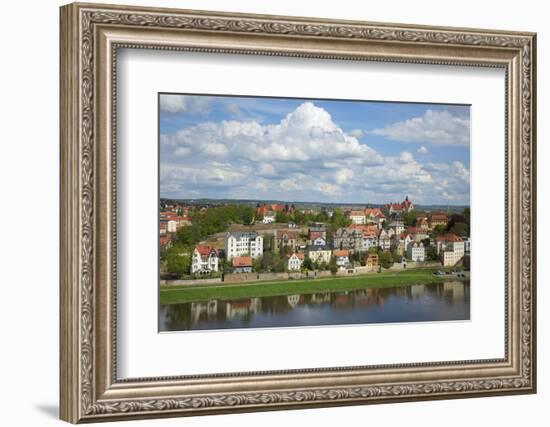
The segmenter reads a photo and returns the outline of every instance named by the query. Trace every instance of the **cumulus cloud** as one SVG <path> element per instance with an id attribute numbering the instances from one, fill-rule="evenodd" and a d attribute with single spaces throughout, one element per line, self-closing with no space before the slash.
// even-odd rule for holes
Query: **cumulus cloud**
<path id="1" fill-rule="evenodd" d="M 362 137 L 365 133 L 362 129 L 354 129 L 348 132 L 349 134 L 350 135 L 355 137 L 358 138 Z"/>
<path id="2" fill-rule="evenodd" d="M 390 125 L 386 127 L 372 130 L 371 134 L 382 136 L 391 140 L 406 142 L 420 142 L 425 144 L 442 145 L 452 145 L 469 146 L 470 138 L 470 122 L 468 118 L 454 115 L 446 111 L 436 111 L 428 109 L 423 116 L 413 118 Z"/>
<path id="3" fill-rule="evenodd" d="M 428 154 L 429 150 L 424 146 L 421 146 L 417 151 L 418 153 L 423 155 Z"/>
<path id="4" fill-rule="evenodd" d="M 219 122 L 205 121 L 181 129 L 173 133 L 161 135 L 161 194 L 173 197 L 193 197 L 271 199 L 294 201 L 347 201 L 374 202 L 400 200 L 405 194 L 416 197 L 416 201 L 444 200 L 459 203 L 469 203 L 469 171 L 461 162 L 423 164 L 416 160 L 411 152 L 403 151 L 393 156 L 383 156 L 368 145 L 360 142 L 351 132 L 345 132 L 332 118 L 328 111 L 309 102 L 304 102 L 277 122 L 270 124 L 263 124 L 253 120 L 224 120 Z"/>
<path id="5" fill-rule="evenodd" d="M 160 97 L 159 107 L 162 112 L 171 113 L 187 112 L 194 113 L 206 113 L 212 98 L 205 96 L 179 95 L 177 94 L 161 94 Z"/>

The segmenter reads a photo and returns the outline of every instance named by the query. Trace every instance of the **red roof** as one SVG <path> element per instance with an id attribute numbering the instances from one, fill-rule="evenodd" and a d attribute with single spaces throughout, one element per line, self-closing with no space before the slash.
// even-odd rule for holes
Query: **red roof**
<path id="1" fill-rule="evenodd" d="M 455 242 L 459 242 L 464 241 L 460 237 L 454 234 L 450 233 L 449 234 L 438 236 L 436 237 L 436 241 Z"/>
<path id="2" fill-rule="evenodd" d="M 303 261 L 304 259 L 304 254 L 302 253 L 294 253 L 286 256 L 289 258 L 290 258 L 294 255 L 298 258 Z"/>
<path id="3" fill-rule="evenodd" d="M 280 240 L 281 239 L 283 239 L 285 235 L 286 235 L 288 239 L 297 239 L 298 234 L 294 231 L 282 230 L 277 230 L 276 234 L 276 238 Z"/>
<path id="4" fill-rule="evenodd" d="M 447 215 L 443 214 L 432 214 L 431 217 L 431 221 L 447 221 Z"/>
<path id="5" fill-rule="evenodd" d="M 167 236 L 161 236 L 159 241 L 161 246 L 162 246 L 166 245 L 172 241 L 172 237 L 169 235 L 165 235 Z"/>
<path id="6" fill-rule="evenodd" d="M 204 256 L 208 256 L 212 250 L 216 251 L 216 253 L 217 253 L 216 249 L 210 246 L 204 245 L 197 245 L 195 249 L 199 252 L 200 255 Z"/>
<path id="7" fill-rule="evenodd" d="M 349 256 L 349 251 L 347 250 L 334 250 L 333 253 L 334 256 L 339 257 L 345 257 Z"/>
<path id="8" fill-rule="evenodd" d="M 380 208 L 365 208 L 365 215 L 369 216 L 376 216 L 381 217 L 379 216 L 384 216 Z"/>
<path id="9" fill-rule="evenodd" d="M 249 256 L 238 256 L 233 258 L 232 263 L 233 267 L 251 267 L 253 262 L 252 263 L 252 258 Z"/>

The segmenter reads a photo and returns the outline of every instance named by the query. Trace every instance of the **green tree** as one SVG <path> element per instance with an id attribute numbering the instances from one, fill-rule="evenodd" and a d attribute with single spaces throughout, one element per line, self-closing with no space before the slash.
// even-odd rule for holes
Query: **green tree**
<path id="1" fill-rule="evenodd" d="M 426 256 L 428 261 L 436 261 L 438 258 L 436 250 L 436 248 L 432 246 L 429 246 L 427 249 Z"/>
<path id="2" fill-rule="evenodd" d="M 185 248 L 178 246 L 172 246 L 167 252 L 166 259 L 168 272 L 181 276 L 189 273 L 190 271 L 191 261 L 190 257 L 186 252 Z"/>
<path id="3" fill-rule="evenodd" d="M 345 217 L 344 212 L 339 208 L 335 208 L 337 209 L 334 209 L 332 217 L 330 219 L 330 225 L 332 230 L 336 230 L 336 229 L 349 226 L 351 224 L 351 220 Z"/>
<path id="4" fill-rule="evenodd" d="M 417 216 L 418 218 L 418 212 L 415 210 L 411 210 L 413 211 L 403 213 L 402 215 L 402 219 L 405 225 L 408 226 L 414 226 L 416 222 Z"/>
<path id="5" fill-rule="evenodd" d="M 433 237 L 435 237 L 446 234 L 447 231 L 445 226 L 443 225 L 437 225 L 433 228 L 432 233 Z"/>
<path id="6" fill-rule="evenodd" d="M 288 215 L 282 212 L 276 212 L 275 219 L 276 222 L 279 223 L 287 223 L 289 222 Z"/>
<path id="7" fill-rule="evenodd" d="M 303 268 L 304 268 L 311 271 L 314 270 L 314 264 L 310 258 L 308 257 L 307 256 L 304 260 L 303 264 Z"/>
<path id="8" fill-rule="evenodd" d="M 329 270 L 330 270 L 332 274 L 334 274 L 338 271 L 338 267 L 336 263 L 336 259 L 333 255 L 333 257 L 331 257 L 329 264 Z"/>
<path id="9" fill-rule="evenodd" d="M 179 228 L 176 233 L 175 242 L 176 245 L 187 247 L 193 246 L 201 240 L 201 233 L 200 226 L 196 224 L 193 224 L 189 226 L 184 226 Z"/>
<path id="10" fill-rule="evenodd" d="M 460 222 L 456 222 L 450 227 L 449 232 L 455 234 L 459 236 L 468 236 L 469 234 L 469 227 L 464 223 Z"/>
<path id="11" fill-rule="evenodd" d="M 386 269 L 390 268 L 393 265 L 394 261 L 392 255 L 389 251 L 379 251 L 378 256 L 379 254 L 379 262 L 380 266 Z"/>

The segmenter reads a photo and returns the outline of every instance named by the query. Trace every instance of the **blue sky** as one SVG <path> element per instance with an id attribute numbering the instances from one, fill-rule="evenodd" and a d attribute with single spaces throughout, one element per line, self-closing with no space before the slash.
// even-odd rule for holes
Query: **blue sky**
<path id="1" fill-rule="evenodd" d="M 159 99 L 160 117 L 160 153 L 161 197 L 188 198 L 222 198 L 279 199 L 289 201 L 315 201 L 381 203 L 400 200 L 406 195 L 421 204 L 469 204 L 470 133 L 469 106 L 453 105 L 327 100 L 162 94 Z"/>

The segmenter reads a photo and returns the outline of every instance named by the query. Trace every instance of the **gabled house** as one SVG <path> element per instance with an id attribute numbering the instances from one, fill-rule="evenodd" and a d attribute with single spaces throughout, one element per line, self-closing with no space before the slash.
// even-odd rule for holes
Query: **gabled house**
<path id="1" fill-rule="evenodd" d="M 191 273 L 193 274 L 197 273 L 201 274 L 205 274 L 218 271 L 218 267 L 219 259 L 218 251 L 214 248 L 209 246 L 203 245 L 197 245 L 194 249 L 192 254 L 191 265 Z"/>
<path id="2" fill-rule="evenodd" d="M 436 227 L 437 226 L 442 226 L 447 227 L 448 223 L 448 218 L 446 214 L 436 213 L 435 213 L 431 215 L 430 220 L 431 227 L 432 229 Z"/>
<path id="3" fill-rule="evenodd" d="M 248 256 L 237 256 L 232 259 L 232 265 L 234 274 L 235 273 L 252 273 L 253 261 L 252 257 Z"/>
<path id="4" fill-rule="evenodd" d="M 285 248 L 290 248 L 293 252 L 295 249 L 297 244 L 298 234 L 296 231 L 286 230 L 277 230 L 275 238 L 276 242 L 276 246 L 277 250 L 281 251 Z"/>
<path id="5" fill-rule="evenodd" d="M 348 267 L 350 263 L 349 258 L 349 251 L 347 250 L 334 250 L 333 252 L 333 256 L 334 256 L 336 261 L 336 265 L 339 267 L 344 267 L 344 268 Z"/>
<path id="6" fill-rule="evenodd" d="M 291 255 L 287 255 L 287 267 L 289 271 L 298 271 L 301 269 L 304 259 L 304 254 L 302 253 L 292 253 Z"/>
<path id="7" fill-rule="evenodd" d="M 362 210 L 350 210 L 345 212 L 346 217 L 350 219 L 353 225 L 354 224 L 366 224 L 366 216 L 364 211 Z"/>
<path id="8" fill-rule="evenodd" d="M 418 242 L 414 241 L 408 244 L 407 249 L 407 257 L 413 261 L 414 262 L 424 262 L 425 260 L 426 255 L 426 251 L 424 246 L 422 242 Z"/>

